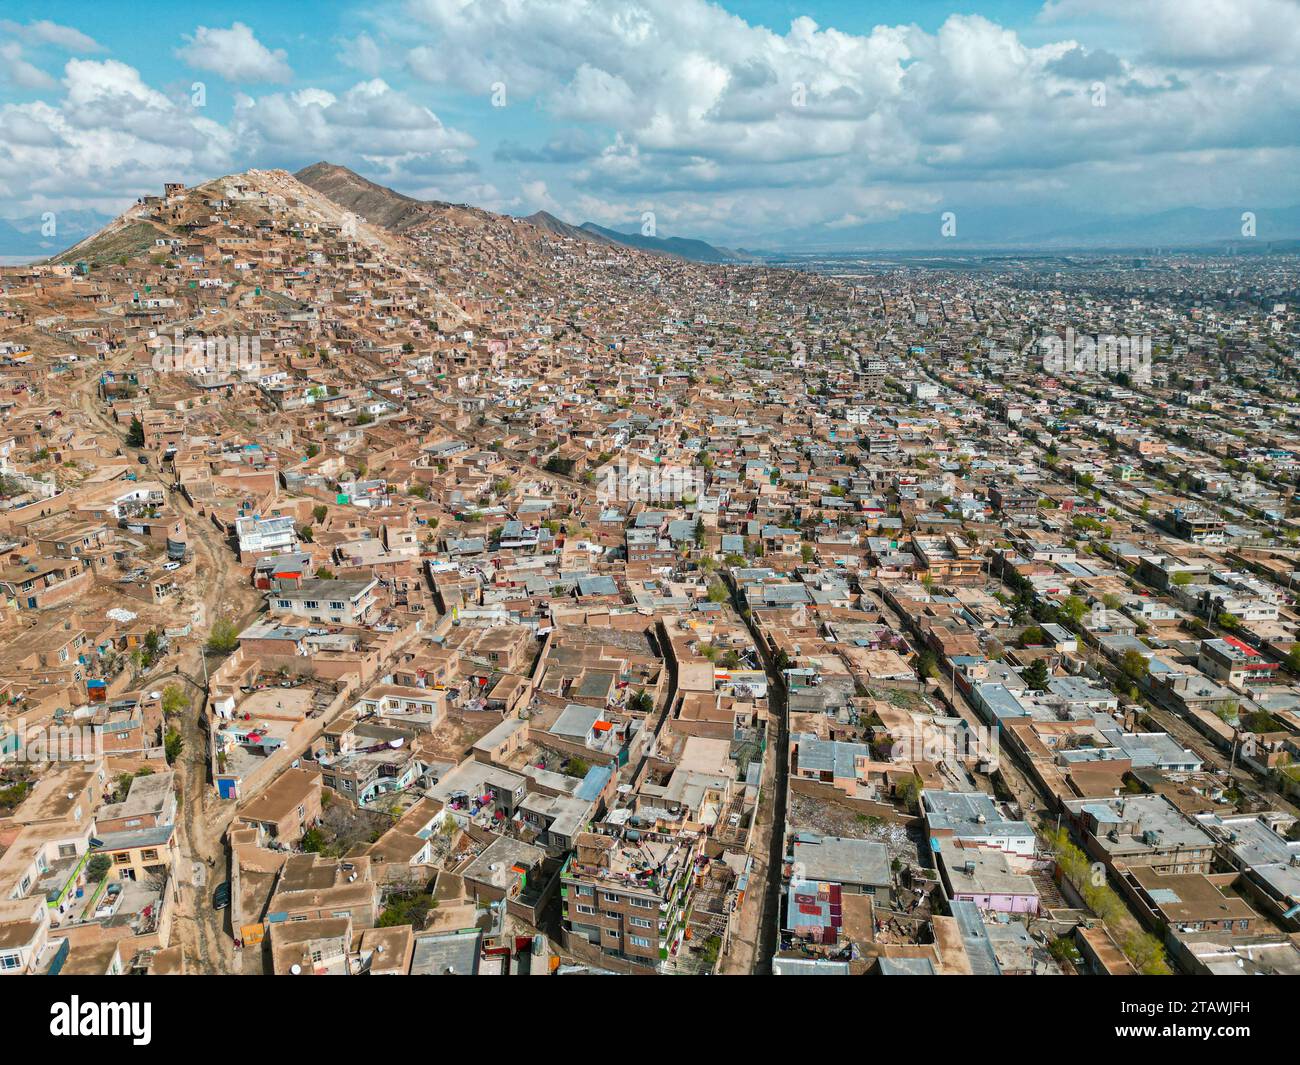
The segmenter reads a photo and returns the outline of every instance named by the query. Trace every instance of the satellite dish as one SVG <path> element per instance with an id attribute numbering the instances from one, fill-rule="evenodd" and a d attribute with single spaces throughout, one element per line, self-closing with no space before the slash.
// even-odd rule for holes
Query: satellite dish
<path id="1" fill-rule="evenodd" d="M 293 975 L 301 975 L 301 966 L 295 963 L 291 967 L 289 972 Z"/>

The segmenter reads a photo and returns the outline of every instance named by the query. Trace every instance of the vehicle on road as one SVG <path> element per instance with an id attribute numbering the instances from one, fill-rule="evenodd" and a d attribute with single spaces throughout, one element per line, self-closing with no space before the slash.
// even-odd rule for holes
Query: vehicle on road
<path id="1" fill-rule="evenodd" d="M 214 890 L 212 898 L 212 905 L 215 910 L 220 910 L 224 909 L 229 905 L 230 901 L 231 890 L 230 883 L 227 881 L 218 885 Z"/>

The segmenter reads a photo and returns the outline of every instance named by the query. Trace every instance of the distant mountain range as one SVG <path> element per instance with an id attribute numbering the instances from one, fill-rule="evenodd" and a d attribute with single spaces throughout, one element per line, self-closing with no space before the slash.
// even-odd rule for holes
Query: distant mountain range
<path id="1" fill-rule="evenodd" d="M 524 221 L 553 234 L 570 238 L 624 246 L 656 253 L 667 254 L 694 261 L 715 263 L 745 261 L 753 258 L 747 254 L 716 247 L 700 240 L 690 238 L 647 236 L 634 229 L 622 231 L 601 226 L 590 221 L 578 226 L 567 223 L 544 211 L 525 217 Z"/>
<path id="2" fill-rule="evenodd" d="M 754 262 L 794 254 L 944 251 L 987 249 L 1047 252 L 1086 250 L 1220 249 L 1229 246 L 1244 251 L 1254 248 L 1295 251 L 1300 238 L 1300 206 L 1254 209 L 1255 237 L 1242 235 L 1244 208 L 1182 208 L 1144 214 L 1122 215 L 1021 205 L 1012 207 L 954 208 L 956 235 L 943 236 L 943 210 L 908 214 L 885 221 L 771 231 L 745 238 L 746 245 L 761 251 L 726 248 L 693 238 L 642 235 L 637 224 L 614 229 L 589 221 L 576 226 L 542 210 L 522 219 L 533 227 L 566 238 L 634 248 L 701 262 Z M 415 199 L 367 179 L 345 167 L 321 161 L 296 172 L 297 179 L 376 225 L 401 233 L 449 212 L 464 226 L 491 217 L 489 212 L 467 205 Z M 43 236 L 41 215 L 0 220 L 0 257 L 14 261 L 35 260 L 53 255 L 103 228 L 112 217 L 88 210 L 57 212 L 55 236 Z"/>
<path id="3" fill-rule="evenodd" d="M 1300 206 L 1254 209 L 1255 237 L 1244 237 L 1242 215 L 1248 208 L 1180 208 L 1159 212 L 1124 216 L 1024 206 L 1000 208 L 950 208 L 955 217 L 955 236 L 943 236 L 943 210 L 908 214 L 886 221 L 779 231 L 760 235 L 747 243 L 776 252 L 944 250 L 981 248 L 1030 250 L 1191 248 L 1292 241 L 1300 237 Z"/>

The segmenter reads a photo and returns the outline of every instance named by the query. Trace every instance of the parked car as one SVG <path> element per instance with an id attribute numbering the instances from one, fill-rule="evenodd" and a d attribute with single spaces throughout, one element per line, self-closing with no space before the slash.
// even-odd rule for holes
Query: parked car
<path id="1" fill-rule="evenodd" d="M 212 905 L 215 910 L 221 910 L 227 907 L 230 902 L 230 897 L 231 889 L 229 881 L 219 884 L 213 893 L 212 900 Z"/>

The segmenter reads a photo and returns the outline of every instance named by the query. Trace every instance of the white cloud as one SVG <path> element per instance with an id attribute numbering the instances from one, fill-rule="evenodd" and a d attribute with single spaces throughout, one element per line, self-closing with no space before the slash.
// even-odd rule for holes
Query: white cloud
<path id="1" fill-rule="evenodd" d="M 384 49 L 367 33 L 363 32 L 354 38 L 339 41 L 337 57 L 343 64 L 371 76 L 378 74 L 383 68 L 385 61 Z"/>
<path id="2" fill-rule="evenodd" d="M 464 152 L 476 144 L 472 137 L 444 125 L 434 112 L 390 87 L 382 78 L 358 83 L 340 96 L 318 89 L 305 89 L 290 94 L 278 93 L 255 99 L 244 97 L 237 104 L 234 127 L 253 152 L 280 150 L 322 158 L 351 155 L 391 160 L 415 156 L 435 155 L 445 167 L 464 167 L 467 161 Z"/>
<path id="3" fill-rule="evenodd" d="M 432 110 L 377 78 L 361 81 L 340 93 L 313 86 L 259 96 L 237 92 L 232 116 L 219 122 L 185 93 L 170 94 L 148 83 L 139 70 L 117 59 L 68 59 L 60 82 L 50 79 L 45 100 L 0 105 L 0 217 L 71 205 L 118 212 L 140 195 L 173 180 L 195 183 L 252 166 L 290 168 L 321 157 L 377 172 L 408 188 L 436 180 L 444 191 L 471 202 L 477 194 L 503 204 L 502 192 L 481 177 L 469 153 L 477 144 L 466 132 L 445 125 Z M 0 45 L 0 61 L 8 59 L 12 76 L 18 45 L 6 41 Z"/>
<path id="4" fill-rule="evenodd" d="M 1196 194 L 1169 173 L 1205 151 L 1233 161 L 1250 194 L 1284 202 L 1295 195 L 1276 159 L 1300 146 L 1300 76 L 1287 56 L 1300 48 L 1300 0 L 1056 0 L 1044 10 L 1039 29 L 1069 22 L 1072 36 L 1040 44 L 979 15 L 951 15 L 933 33 L 905 24 L 850 34 L 799 16 L 782 32 L 750 23 L 705 0 L 536 0 L 507 4 L 469 4 L 458 0 L 408 0 L 400 39 L 409 40 L 408 67 L 422 79 L 486 96 L 491 82 L 504 81 L 512 106 L 538 106 L 555 118 L 601 131 L 605 145 L 576 162 L 532 152 L 531 161 L 572 170 L 546 173 L 550 195 L 572 202 L 654 202 L 683 216 L 820 218 L 873 217 L 962 198 L 1014 202 L 1023 195 L 1085 202 L 1102 190 L 1114 211 L 1148 206 L 1167 191 L 1173 206 Z M 1139 43 L 1121 54 L 1099 47 L 1087 31 L 1107 19 L 1124 20 Z M 499 157 L 529 161 L 529 149 L 513 144 Z M 1094 82 L 1105 82 L 1105 106 L 1094 106 Z"/>
<path id="5" fill-rule="evenodd" d="M 57 47 L 66 52 L 81 53 L 89 52 L 93 53 L 104 51 L 103 46 L 93 39 L 75 28 L 58 24 L 48 20 L 35 20 L 24 25 L 8 20 L 0 20 L 0 31 L 19 39 L 28 44 L 37 45 L 45 44 Z"/>
<path id="6" fill-rule="evenodd" d="M 192 108 L 148 86 L 135 69 L 116 60 L 68 60 L 62 81 L 63 97 L 57 101 L 0 106 L 0 214 L 13 216 L 24 211 L 72 206 L 114 211 L 165 180 L 199 181 L 229 171 L 236 140 L 229 131 Z"/>
<path id="7" fill-rule="evenodd" d="M 51 89 L 57 86 L 55 79 L 24 59 L 22 46 L 16 41 L 0 42 L 0 76 L 6 81 L 24 89 Z"/>
<path id="8" fill-rule="evenodd" d="M 259 42 L 250 27 L 236 20 L 229 29 L 212 28 L 199 26 L 186 46 L 176 50 L 176 55 L 194 68 L 215 73 L 230 82 L 266 82 L 281 83 L 290 81 L 292 77 L 285 50 L 279 49 L 272 51 Z"/>
<path id="9" fill-rule="evenodd" d="M 1143 0 L 1139 4 L 1126 0 L 1051 0 L 1043 6 L 1042 19 L 1046 24 L 1080 18 L 1109 19 L 1136 27 L 1154 59 L 1179 64 L 1267 64 L 1275 60 L 1293 64 L 1300 47 L 1300 4 L 1295 0 Z"/>

